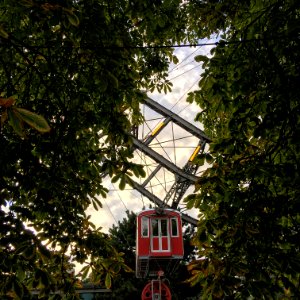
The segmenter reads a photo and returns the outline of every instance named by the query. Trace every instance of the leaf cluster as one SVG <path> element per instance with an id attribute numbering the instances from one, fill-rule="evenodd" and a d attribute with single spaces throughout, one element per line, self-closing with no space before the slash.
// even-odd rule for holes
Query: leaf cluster
<path id="1" fill-rule="evenodd" d="M 211 51 L 212 58 L 195 57 L 197 61 L 204 62 L 204 73 L 199 83 L 199 90 L 189 95 L 189 100 L 197 103 L 202 110 L 197 117 L 198 121 L 203 122 L 205 130 L 213 139 L 210 150 L 213 161 L 197 184 L 195 193 L 186 199 L 188 207 L 198 207 L 200 220 L 195 243 L 199 248 L 199 258 L 190 267 L 192 275 L 191 282 L 202 284 L 204 299 L 288 299 L 292 297 L 299 297 L 299 268 L 300 264 L 299 233 L 300 226 L 299 185 L 299 121 L 299 55 L 300 45 L 295 33 L 299 31 L 298 19 L 299 15 L 299 7 L 295 1 L 221 1 L 196 3 L 197 9 L 189 13 L 195 17 L 198 13 L 203 18 L 191 22 L 191 30 L 197 30 L 193 22 L 197 23 L 204 34 L 218 33 L 227 44 L 221 43 Z M 204 157 L 199 159 L 198 163 L 202 164 Z"/>
<path id="2" fill-rule="evenodd" d="M 92 204 L 96 209 L 101 207 L 101 197 L 105 197 L 107 191 L 102 179 L 108 174 L 120 183 L 121 188 L 130 181 L 130 174 L 143 175 L 142 167 L 128 162 L 132 154 L 130 136 L 131 128 L 143 122 L 139 106 L 145 95 L 139 90 L 156 87 L 169 90 L 170 85 L 166 80 L 168 64 L 175 60 L 172 48 L 143 48 L 144 45 L 166 44 L 182 40 L 184 36 L 182 29 L 185 23 L 180 20 L 175 27 L 173 23 L 174 17 L 184 17 L 180 10 L 180 1 L 129 1 L 125 0 L 103 1 L 94 0 L 84 1 L 5 0 L 0 2 L 0 110 L 1 120 L 0 143 L 1 154 L 0 159 L 0 253 L 2 260 L 0 275 L 1 297 L 22 298 L 23 293 L 33 288 L 38 288 L 41 280 L 47 294 L 53 287 L 51 281 L 59 271 L 63 279 L 68 277 L 65 268 L 55 268 L 57 263 L 52 257 L 57 256 L 64 261 L 68 255 L 71 263 L 90 261 L 89 266 L 101 275 L 98 279 L 106 278 L 106 285 L 110 286 L 111 280 L 123 265 L 123 258 L 109 246 L 109 242 L 89 220 L 85 210 Z M 23 280 L 23 273 L 29 272 L 33 277 L 38 270 L 37 284 L 29 285 Z M 21 262 L 20 248 L 26 254 L 32 252 L 32 260 Z M 31 229 L 30 238 L 36 244 L 23 244 L 27 228 Z M 39 257 L 42 247 L 50 251 L 48 260 Z M 40 267 L 38 260 L 43 259 L 44 267 Z M 55 283 L 56 289 L 65 286 Z"/>

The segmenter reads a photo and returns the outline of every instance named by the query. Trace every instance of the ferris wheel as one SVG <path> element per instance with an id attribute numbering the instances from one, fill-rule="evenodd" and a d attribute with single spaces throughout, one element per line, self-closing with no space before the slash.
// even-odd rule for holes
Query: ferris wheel
<path id="1" fill-rule="evenodd" d="M 137 216 L 136 247 L 136 277 L 141 278 L 151 278 L 142 291 L 141 300 L 171 300 L 171 292 L 164 280 L 165 273 L 171 273 L 183 257 L 182 221 L 189 223 L 196 226 L 197 220 L 187 214 L 179 212 L 181 200 L 191 185 L 199 179 L 197 175 L 198 165 L 193 162 L 197 156 L 205 151 L 205 147 L 211 140 L 203 131 L 186 120 L 148 97 L 144 101 L 145 106 L 160 116 L 159 118 L 151 118 L 157 122 L 155 127 L 150 126 L 145 118 L 147 129 L 145 134 L 144 128 L 133 128 L 132 133 L 133 144 L 142 160 L 147 166 L 147 175 L 142 183 L 133 182 L 133 187 L 155 204 L 156 208 L 142 211 Z M 182 132 L 187 132 L 196 144 L 188 151 L 184 150 L 188 156 L 187 160 L 181 165 L 176 163 L 176 155 L 169 154 L 166 150 L 166 145 L 171 142 L 173 153 L 176 148 L 176 141 L 185 139 L 185 135 L 181 136 Z M 163 184 L 159 185 L 159 194 L 155 193 L 152 182 L 157 176 L 160 171 L 165 177 L 174 176 L 170 185 Z M 162 140 L 158 137 L 162 135 Z"/>
<path id="2" fill-rule="evenodd" d="M 187 193 L 192 192 L 193 185 L 198 181 L 201 171 L 195 161 L 196 157 L 207 151 L 211 140 L 200 128 L 193 123 L 194 116 L 183 116 L 182 111 L 175 113 L 172 108 L 168 109 L 164 101 L 158 102 L 146 96 L 141 108 L 144 119 L 144 124 L 131 130 L 134 153 L 133 161 L 142 165 L 147 175 L 142 179 L 135 178 L 132 183 L 132 187 L 127 189 L 135 197 L 121 197 L 118 192 L 115 198 L 122 202 L 126 210 L 128 210 L 125 204 L 126 198 L 140 198 L 131 202 L 143 202 L 143 209 L 137 216 L 136 276 L 140 278 L 151 279 L 145 286 L 142 292 L 142 300 L 170 300 L 172 296 L 165 278 L 176 266 L 183 257 L 182 236 L 182 229 L 183 223 L 197 226 L 197 219 L 185 211 L 185 205 L 181 201 Z M 144 210 L 146 202 L 151 204 L 152 208 Z M 117 222 L 110 208 L 108 208 L 116 223 Z"/>

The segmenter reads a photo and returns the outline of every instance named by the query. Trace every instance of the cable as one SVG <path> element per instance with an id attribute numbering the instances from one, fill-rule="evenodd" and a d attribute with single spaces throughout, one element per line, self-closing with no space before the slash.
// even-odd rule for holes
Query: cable
<path id="1" fill-rule="evenodd" d="M 163 142 L 161 143 L 157 138 L 156 136 L 155 139 L 158 142 L 154 144 L 159 145 L 162 150 L 169 159 L 171 161 L 172 161 L 171 157 L 169 155 L 165 150 L 163 146 L 161 145 Z M 150 131 L 151 132 L 154 130 L 152 129 L 151 129 L 147 122 L 146 123 L 145 121 L 146 125 Z M 144 123 L 143 125 L 143 132 L 144 130 Z M 180 100 L 180 99 L 176 102 L 178 103 Z M 165 119 L 163 118 L 159 119 L 161 120 Z M 173 141 L 174 143 L 174 138 Z M 143 136 L 142 138 L 144 138 Z M 159 148 L 158 146 L 157 148 Z M 174 160 L 176 161 L 176 159 Z M 176 162 L 174 163 L 176 164 Z"/>
<path id="2" fill-rule="evenodd" d="M 190 136 L 186 136 L 175 139 L 163 141 L 159 143 L 162 144 L 172 142 L 174 141 L 172 140 L 176 141 L 184 139 L 193 137 L 193 135 L 188 135 Z M 152 143 L 151 146 L 151 148 L 159 148 L 157 147 L 152 147 L 160 144 L 156 143 Z M 192 147 L 184 147 L 186 146 L 182 147 L 183 148 L 194 148 Z"/>
<path id="3" fill-rule="evenodd" d="M 120 231 L 120 227 L 119 227 L 119 231 L 122 235 L 127 245 L 128 249 L 131 249 L 130 243 L 128 241 L 125 236 L 123 231 L 121 229 Z M 105 199 L 104 200 L 106 205 L 108 209 L 116 224 L 118 224 L 118 222 L 112 212 Z"/>
<path id="4" fill-rule="evenodd" d="M 162 187 L 167 194 L 167 191 L 163 184 L 157 176 L 155 173 L 154 177 L 158 182 L 160 184 L 154 185 L 152 183 L 150 179 L 150 183 L 149 181 L 150 185 L 151 193 L 154 194 L 153 191 L 153 187 L 159 186 L 163 186 Z M 165 183 L 166 185 L 166 180 Z M 164 169 L 163 170 L 164 172 Z"/>
<path id="5" fill-rule="evenodd" d="M 197 47 L 225 45 L 236 44 L 241 44 L 245 43 L 262 41 L 266 41 L 285 40 L 281 36 L 280 38 L 262 39 L 264 38 L 258 39 L 249 39 L 230 41 L 226 41 L 222 40 L 217 42 L 197 43 L 193 44 L 161 45 L 129 46 L 96 46 L 93 44 L 84 44 L 80 46 L 68 45 L 62 46 L 66 48 L 83 49 L 109 49 L 113 50 L 132 49 L 153 49 L 174 48 L 178 48 Z M 18 47 L 42 49 L 46 48 L 53 47 L 57 48 L 57 46 L 54 42 L 52 46 L 50 42 L 47 46 L 24 45 L 18 41 L 21 44 L 13 44 Z M 6 43 L 1 45 L 8 45 Z"/>
<path id="6" fill-rule="evenodd" d="M 150 185 L 151 193 L 154 194 L 153 190 L 153 186 L 151 181 L 150 179 L 150 183 L 149 181 Z M 147 174 L 149 177 L 149 173 L 150 175 L 153 171 L 152 169 L 152 172 L 148 166 L 147 170 Z M 163 185 L 162 184 L 155 174 L 154 178 L 156 178 L 156 179 L 159 183 L 159 185 Z M 137 152 L 138 154 L 141 158 L 142 159 L 142 154 L 144 153 L 139 154 L 141 153 L 138 151 Z M 143 159 L 145 161 L 147 160 L 145 159 L 147 158 Z M 146 155 L 144 156 L 146 157 Z"/>
<path id="7" fill-rule="evenodd" d="M 175 70 L 178 71 L 180 69 L 184 68 L 186 66 L 191 64 L 195 62 L 196 61 L 192 60 L 190 61 L 189 61 L 185 64 L 181 66 L 180 67 L 175 69 L 174 72 Z M 169 73 L 170 75 L 170 72 Z"/>
<path id="8" fill-rule="evenodd" d="M 183 149 L 195 149 L 195 147 L 191 146 L 176 146 L 176 149 L 180 149 L 178 148 Z M 164 148 L 170 149 L 174 149 L 174 146 L 165 146 Z M 159 148 L 161 147 L 152 147 L 150 148 L 155 149 Z"/>
<path id="9" fill-rule="evenodd" d="M 136 151 L 138 156 L 140 157 L 142 163 L 143 160 L 145 164 L 146 162 L 146 155 L 145 155 L 140 151 Z M 150 168 L 150 164 L 147 164 L 147 166 L 146 171 L 148 176 L 150 176 L 148 175 L 152 173 L 152 172 Z M 152 167 L 152 165 L 155 166 L 155 164 L 151 164 Z M 151 188 L 151 192 L 153 193 L 153 191 Z M 141 177 L 140 180 L 141 182 Z"/>
<path id="10" fill-rule="evenodd" d="M 121 190 L 115 189 L 110 189 L 107 191 L 111 192 L 118 191 L 118 192 L 133 191 L 137 191 L 133 188 L 124 188 L 126 189 L 119 191 Z M 165 182 L 166 184 L 169 183 L 173 183 L 176 181 L 174 180 L 170 180 Z M 161 183 L 156 184 L 152 185 L 152 187 L 156 187 L 161 185 Z"/>
<path id="11" fill-rule="evenodd" d="M 161 145 L 162 152 L 163 151 L 167 157 L 171 160 L 171 158 L 168 154 Z M 152 129 L 151 129 L 149 125 L 148 125 L 146 121 L 146 124 L 148 128 L 150 131 L 151 132 L 154 130 Z M 160 142 L 157 138 L 156 136 L 155 139 L 156 140 L 158 145 L 160 145 Z M 166 118 L 161 118 L 161 120 L 165 119 Z M 154 127 L 155 128 L 160 122 Z"/>
<path id="12" fill-rule="evenodd" d="M 123 205 L 124 206 L 126 211 L 129 211 L 124 202 L 120 196 L 119 192 L 117 189 L 116 192 Z M 112 184 L 112 185 L 115 190 L 115 187 L 113 183 Z"/>
<path id="13" fill-rule="evenodd" d="M 103 198 L 104 201 L 108 209 L 116 224 L 118 223 L 118 222 L 110 209 L 110 208 L 107 203 L 105 198 Z"/>
<path id="14" fill-rule="evenodd" d="M 194 86 L 198 81 L 198 78 L 188 90 L 187 90 L 185 94 L 187 94 Z M 188 104 L 179 111 L 178 112 L 177 114 L 179 114 L 184 110 L 192 104 Z"/>
<path id="15" fill-rule="evenodd" d="M 173 80 L 185 74 L 190 71 L 199 67 L 203 65 L 199 64 L 196 66 L 195 66 L 192 68 L 176 76 L 171 78 L 170 80 L 169 78 L 169 81 Z"/>
<path id="16" fill-rule="evenodd" d="M 156 121 L 160 121 L 164 118 L 160 117 L 156 117 L 158 118 L 146 119 L 144 120 L 147 122 Z"/>
<path id="17" fill-rule="evenodd" d="M 172 110 L 183 98 L 193 87 L 199 80 L 199 78 L 197 78 L 197 80 L 191 85 L 189 89 L 185 92 L 184 93 L 171 108 Z M 189 103 L 184 109 L 190 105 Z M 182 110 L 179 111 L 182 112 Z"/>
<path id="18" fill-rule="evenodd" d="M 200 47 L 199 47 L 190 54 L 184 58 L 181 62 L 174 66 L 169 72 L 169 74 L 175 70 L 178 70 L 180 65 L 190 57 L 196 52 L 202 48 Z M 181 66 L 181 68 L 185 66 L 188 65 L 186 64 L 183 66 Z"/>

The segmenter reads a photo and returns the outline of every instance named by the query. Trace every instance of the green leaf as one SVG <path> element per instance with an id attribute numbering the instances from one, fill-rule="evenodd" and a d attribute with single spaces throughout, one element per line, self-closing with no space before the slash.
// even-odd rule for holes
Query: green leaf
<path id="1" fill-rule="evenodd" d="M 104 198 L 108 197 L 107 196 L 107 191 L 103 189 L 99 189 L 101 190 L 99 191 L 101 196 Z M 101 203 L 101 205 L 102 205 L 102 204 Z"/>
<path id="2" fill-rule="evenodd" d="M 134 186 L 134 182 L 131 177 L 126 174 L 125 176 L 125 180 L 127 184 L 129 184 L 132 188 Z"/>
<path id="3" fill-rule="evenodd" d="M 146 177 L 146 173 L 143 166 L 141 165 L 136 165 L 136 168 L 139 174 L 139 176 L 143 177 L 142 178 Z"/>
<path id="4" fill-rule="evenodd" d="M 194 206 L 196 199 L 196 197 L 195 197 L 188 199 L 186 206 L 187 209 L 192 209 Z"/>
<path id="5" fill-rule="evenodd" d="M 0 127 L 2 127 L 7 119 L 8 119 L 8 114 L 6 109 L 4 112 L 2 112 L 0 120 Z"/>
<path id="6" fill-rule="evenodd" d="M 105 286 L 108 290 L 109 289 L 111 288 L 111 275 L 108 273 L 107 272 L 105 279 Z"/>
<path id="7" fill-rule="evenodd" d="M 172 58 L 174 64 L 178 64 L 179 62 L 179 61 L 177 57 L 178 56 L 173 55 Z"/>
<path id="8" fill-rule="evenodd" d="M 18 118 L 19 118 L 33 128 L 42 133 L 49 132 L 50 130 L 50 128 L 46 120 L 41 116 L 37 114 L 22 108 L 13 107 L 12 109 L 15 114 L 18 114 Z"/>
<path id="9" fill-rule="evenodd" d="M 125 188 L 126 182 L 126 178 L 124 173 L 121 177 L 121 179 L 119 185 L 120 190 L 124 190 Z"/>
<path id="10" fill-rule="evenodd" d="M 52 257 L 51 253 L 46 247 L 41 245 L 41 246 L 38 247 L 39 252 L 43 259 L 44 260 L 46 261 Z"/>
<path id="11" fill-rule="evenodd" d="M 98 211 L 99 208 L 97 204 L 94 200 L 93 198 L 92 200 L 92 204 L 95 210 Z"/>
<path id="12" fill-rule="evenodd" d="M 107 73 L 108 79 L 112 86 L 112 87 L 117 89 L 119 86 L 119 82 L 117 78 L 110 72 L 108 71 Z"/>
<path id="13" fill-rule="evenodd" d="M 75 15 L 72 11 L 68 10 L 64 10 L 67 12 L 67 16 L 68 20 L 70 23 L 72 25 L 76 27 L 79 26 L 80 21 L 79 20 L 79 19 L 76 14 Z"/>
<path id="14" fill-rule="evenodd" d="M 9 38 L 9 34 L 0 26 L 0 36 L 4 38 L 4 39 L 8 39 Z"/>
<path id="15" fill-rule="evenodd" d="M 39 283 L 39 285 L 44 287 L 49 286 L 49 282 L 50 284 L 49 280 L 50 280 L 48 273 L 46 271 L 42 270 L 41 273 Z"/>
<path id="16" fill-rule="evenodd" d="M 14 299 L 22 299 L 24 294 L 23 286 L 21 284 L 18 280 L 14 280 L 13 285 L 13 290 L 15 294 L 18 297 L 14 297 Z"/>
<path id="17" fill-rule="evenodd" d="M 200 154 L 196 156 L 193 162 L 194 163 L 199 166 L 203 166 L 205 162 L 206 154 Z"/>
<path id="18" fill-rule="evenodd" d="M 90 268 L 90 266 L 84 266 L 81 270 L 81 280 L 84 280 L 87 276 L 89 272 Z"/>
<path id="19" fill-rule="evenodd" d="M 30 7 L 34 6 L 34 4 L 32 0 L 21 0 L 18 2 L 22 5 L 27 6 L 25 7 Z"/>
<path id="20" fill-rule="evenodd" d="M 139 177 L 139 173 L 140 175 L 139 170 L 137 166 L 133 166 L 132 169 L 133 172 L 136 177 Z"/>
<path id="21" fill-rule="evenodd" d="M 17 275 L 18 280 L 22 281 L 21 282 L 25 279 L 26 275 L 24 270 L 20 264 L 17 269 L 16 275 Z"/>
<path id="22" fill-rule="evenodd" d="M 158 24 L 162 29 L 165 25 L 165 20 L 163 16 L 161 16 L 158 20 Z"/>
<path id="23" fill-rule="evenodd" d="M 22 253 L 22 255 L 26 260 L 30 260 L 34 258 L 36 254 L 36 250 L 34 246 L 30 245 L 26 247 Z"/>
<path id="24" fill-rule="evenodd" d="M 121 268 L 121 264 L 117 263 L 116 263 L 112 265 L 110 269 L 112 270 L 110 271 L 116 274 L 120 272 Z"/>
<path id="25" fill-rule="evenodd" d="M 198 62 L 204 62 L 204 63 L 209 61 L 209 58 L 206 56 L 202 55 L 198 55 L 194 57 L 195 61 Z"/>
<path id="26" fill-rule="evenodd" d="M 120 173 L 118 174 L 113 177 L 112 177 L 111 181 L 112 183 L 116 183 L 121 177 L 122 174 Z"/>
<path id="27" fill-rule="evenodd" d="M 212 156 L 208 153 L 207 152 L 205 158 L 207 162 L 207 163 L 211 164 L 213 161 L 214 160 Z"/>
<path id="28" fill-rule="evenodd" d="M 24 128 L 22 119 L 19 113 L 14 110 L 10 108 L 6 111 L 8 111 L 8 117 L 9 123 L 13 128 L 16 133 L 20 136 L 23 137 L 25 136 L 24 132 Z"/>
<path id="29" fill-rule="evenodd" d="M 96 197 L 92 197 L 92 202 L 95 209 L 96 210 L 98 211 L 99 208 L 102 208 L 102 204 L 100 200 Z"/>

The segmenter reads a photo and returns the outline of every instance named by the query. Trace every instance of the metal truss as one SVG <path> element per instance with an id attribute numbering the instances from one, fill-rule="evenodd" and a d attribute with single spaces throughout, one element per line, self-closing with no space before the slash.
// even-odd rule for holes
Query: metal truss
<path id="1" fill-rule="evenodd" d="M 211 141 L 209 137 L 201 130 L 176 114 L 161 105 L 148 97 L 144 101 L 145 105 L 163 117 L 165 119 L 143 140 L 139 140 L 137 127 L 132 133 L 133 135 L 133 145 L 147 156 L 154 160 L 158 165 L 148 176 L 142 184 L 134 183 L 134 188 L 140 192 L 143 195 L 160 207 L 169 207 L 174 209 L 178 209 L 178 206 L 185 193 L 189 187 L 197 182 L 198 178 L 196 174 L 198 166 L 192 162 L 198 155 L 204 151 L 205 145 Z M 155 151 L 150 146 L 151 143 L 171 121 L 198 139 L 198 145 L 185 165 L 181 168 Z M 175 177 L 175 181 L 162 200 L 147 189 L 146 186 L 162 167 L 173 173 Z M 197 220 L 183 213 L 182 219 L 187 222 L 194 225 L 197 225 Z M 172 202 L 169 206 L 168 202 Z"/>

